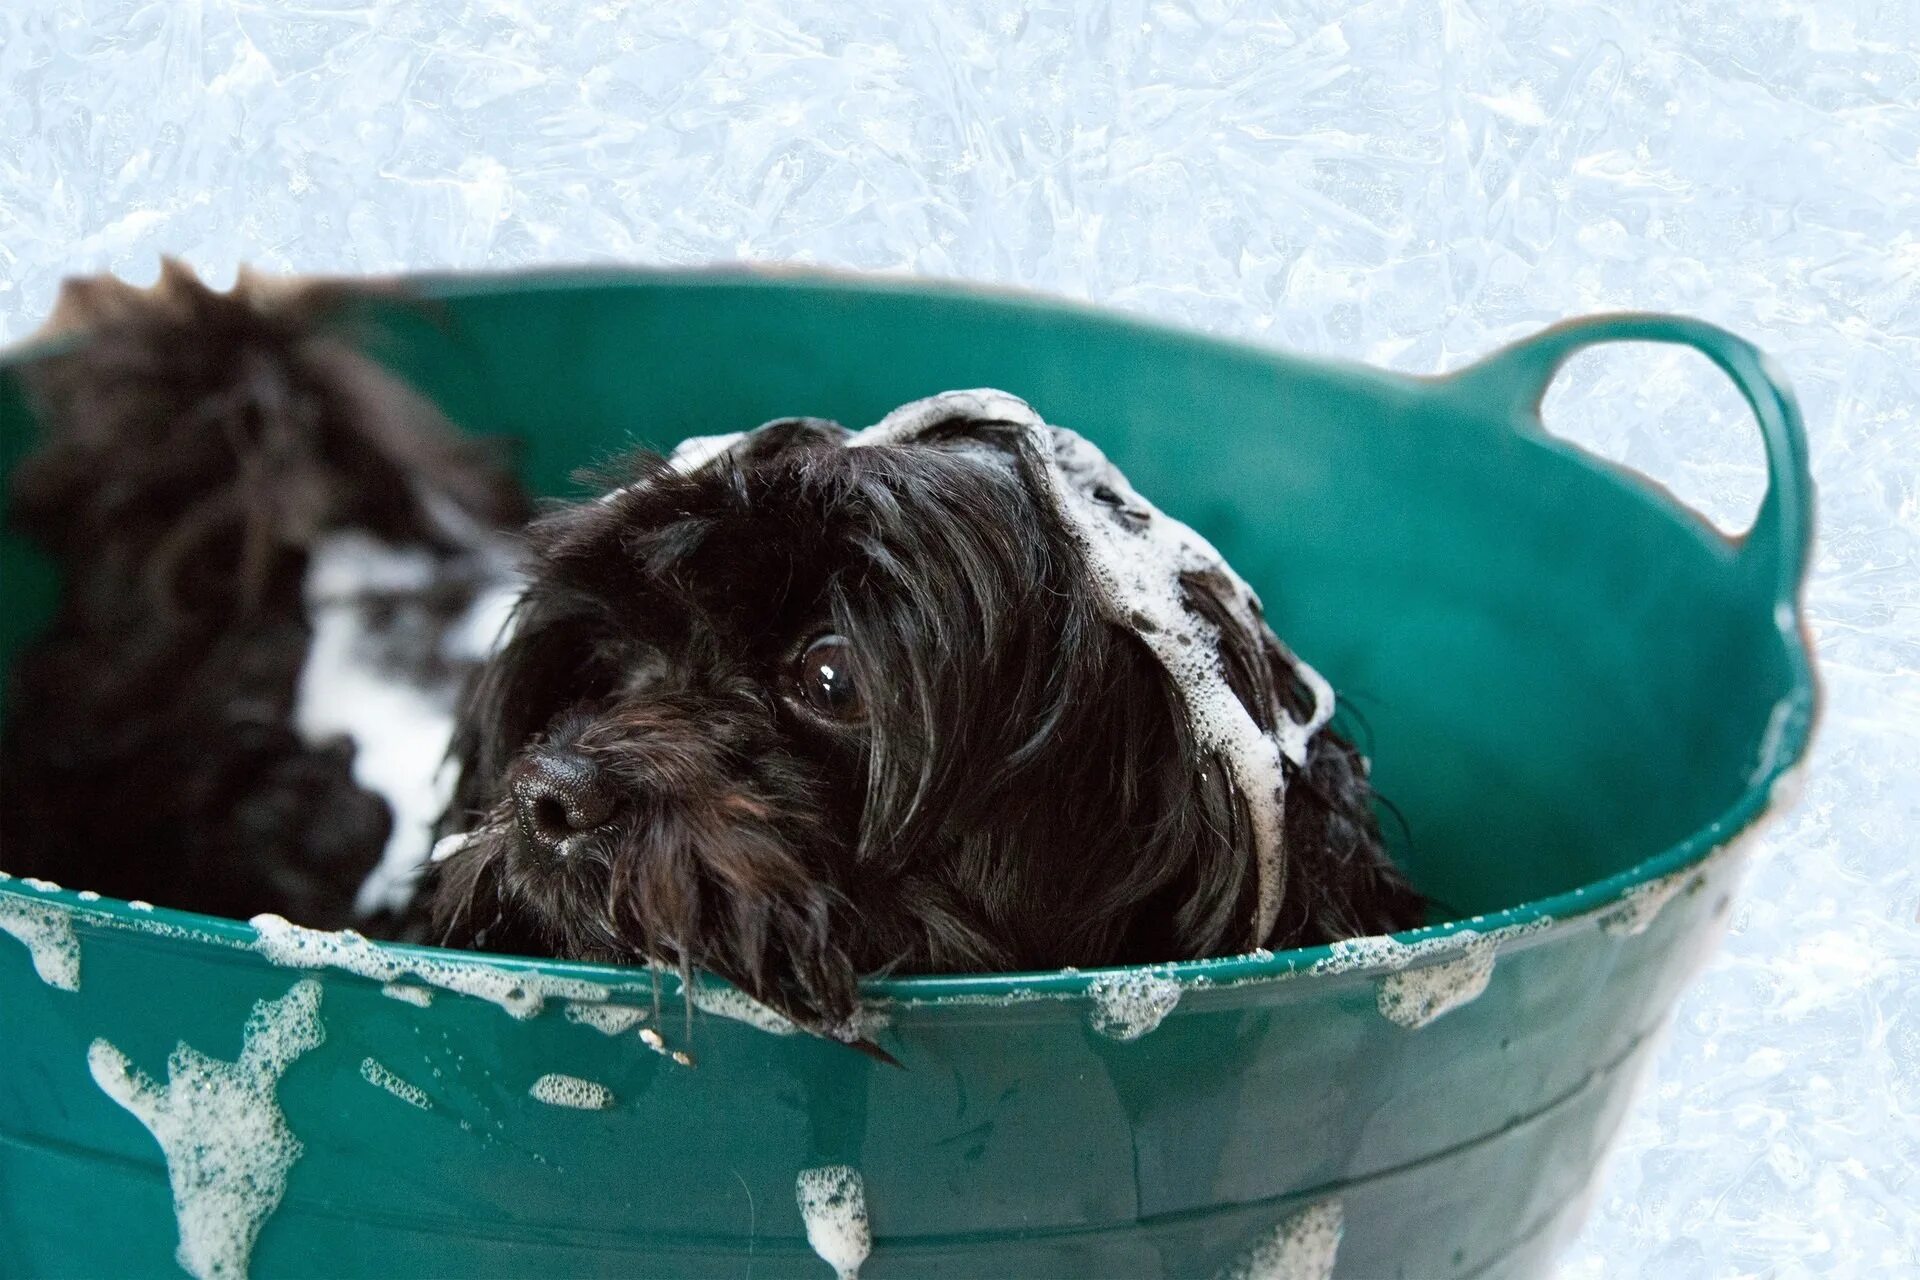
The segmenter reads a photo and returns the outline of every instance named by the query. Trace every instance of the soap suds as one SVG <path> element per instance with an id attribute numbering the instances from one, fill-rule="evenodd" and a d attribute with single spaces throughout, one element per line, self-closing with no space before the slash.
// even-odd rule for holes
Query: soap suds
<path id="1" fill-rule="evenodd" d="M 1646 931 L 1670 901 L 1693 881 L 1704 881 L 1702 867 L 1695 865 L 1651 880 L 1628 889 L 1619 901 L 1599 913 L 1598 924 L 1604 934 L 1620 937 L 1636 936 Z"/>
<path id="2" fill-rule="evenodd" d="M 1499 947 L 1516 938 L 1545 930 L 1554 923 L 1550 916 L 1482 932 L 1470 928 L 1408 944 L 1384 935 L 1336 941 L 1329 946 L 1330 955 L 1311 966 L 1312 974 L 1338 974 L 1369 969 L 1390 970 L 1377 983 L 1376 1004 L 1382 1015 L 1402 1026 L 1420 1027 L 1478 997 L 1490 983 Z"/>
<path id="3" fill-rule="evenodd" d="M 277 915 L 263 914 L 249 921 L 259 935 L 253 948 L 277 966 L 308 969 L 340 969 L 387 985 L 408 976 L 432 986 L 490 1001 L 517 1019 L 529 1019 L 540 1012 L 549 998 L 601 1002 L 610 996 L 607 986 L 582 980 L 553 977 L 532 972 L 515 972 L 468 960 L 409 956 L 381 947 L 353 931 L 325 932 L 294 925 Z"/>
<path id="4" fill-rule="evenodd" d="M 1307 1208 L 1287 1218 L 1246 1252 L 1233 1266 L 1219 1273 L 1220 1280 L 1331 1280 L 1344 1227 L 1341 1201 L 1328 1200 Z"/>
<path id="5" fill-rule="evenodd" d="M 21 879 L 19 883 L 26 886 L 42 892 L 57 892 L 62 889 L 59 884 L 40 878 L 29 876 Z"/>
<path id="6" fill-rule="evenodd" d="M 294 1060 L 323 1042 L 325 1033 L 318 1015 L 321 985 L 310 979 L 297 983 L 280 1000 L 257 1002 L 245 1026 L 242 1052 L 236 1063 L 215 1060 L 180 1042 L 167 1060 L 168 1082 L 164 1088 L 134 1067 L 120 1050 L 103 1038 L 92 1041 L 88 1054 L 89 1069 L 98 1086 L 150 1130 L 165 1155 L 179 1232 L 178 1263 L 199 1280 L 244 1280 L 257 1233 L 282 1200 L 289 1170 L 302 1154 L 302 1145 L 289 1128 L 275 1096 L 279 1079 Z"/>
<path id="7" fill-rule="evenodd" d="M 681 474 L 688 474 L 701 468 L 727 452 L 744 438 L 747 433 L 737 432 L 684 439 L 673 449 L 667 460 L 671 469 Z"/>
<path id="8" fill-rule="evenodd" d="M 65 991 L 76 992 L 80 989 L 81 954 L 79 941 L 73 930 L 71 914 L 59 906 L 0 896 L 0 932 L 11 935 L 26 947 L 37 975 L 47 984 Z"/>
<path id="9" fill-rule="evenodd" d="M 614 1106 L 615 1100 L 613 1093 L 605 1086 L 595 1082 L 560 1073 L 551 1073 L 542 1076 L 533 1083 L 528 1092 L 533 1098 L 548 1105 L 584 1110 L 605 1110 Z"/>
<path id="10" fill-rule="evenodd" d="M 621 1005 L 569 1002 L 564 1009 L 564 1015 L 568 1021 L 588 1026 L 608 1036 L 619 1035 L 646 1019 L 648 1012 L 641 1008 Z"/>
<path id="11" fill-rule="evenodd" d="M 887 1001 L 869 1001 L 861 1004 L 849 1018 L 846 1031 L 855 1040 L 870 1040 L 891 1026 L 892 1015 Z"/>
<path id="12" fill-rule="evenodd" d="M 796 1178 L 796 1199 L 805 1224 L 808 1242 L 815 1253 L 836 1271 L 840 1280 L 858 1280 L 859 1270 L 871 1252 L 871 1230 L 865 1202 L 863 1179 L 857 1170 L 845 1164 L 802 1170 Z"/>
<path id="13" fill-rule="evenodd" d="M 424 1009 L 430 1007 L 433 999 L 433 991 L 429 988 L 401 982 L 387 982 L 381 989 L 383 995 Z"/>
<path id="14" fill-rule="evenodd" d="M 1602 932 L 1615 937 L 1633 937 L 1645 932 L 1674 899 L 1697 893 L 1717 867 L 1739 863 L 1757 839 L 1769 818 L 1793 806 L 1803 774 L 1796 768 L 1780 775 L 1770 787 L 1768 808 L 1696 862 L 1671 873 L 1647 881 L 1626 890 L 1618 901 L 1599 909 L 1594 915 Z"/>
<path id="15" fill-rule="evenodd" d="M 1025 401 L 1000 390 L 951 391 L 904 405 L 846 440 L 849 448 L 907 443 L 955 419 L 996 422 L 1021 429 L 1025 454 L 1045 486 L 1047 499 L 1085 553 L 1105 617 L 1136 634 L 1158 660 L 1179 692 L 1199 751 L 1219 758 L 1248 803 L 1257 873 L 1257 893 L 1248 946 L 1263 944 L 1274 928 L 1285 888 L 1286 862 L 1283 841 L 1286 775 L 1282 760 L 1303 766 L 1311 739 L 1332 717 L 1336 703 L 1329 683 L 1281 645 L 1282 653 L 1314 700 L 1314 712 L 1302 723 L 1276 707 L 1277 731 L 1266 734 L 1228 685 L 1218 630 L 1187 608 L 1182 576 L 1202 573 L 1222 582 L 1237 626 L 1255 631 L 1262 626 L 1260 600 L 1211 544 L 1190 527 L 1164 514 L 1139 494 L 1096 446 L 1068 429 L 1045 423 Z M 738 434 L 688 439 L 671 456 L 672 469 L 687 474 L 719 458 L 746 437 Z"/>
<path id="16" fill-rule="evenodd" d="M 431 1110 L 432 1101 L 425 1091 L 407 1081 L 373 1058 L 368 1056 L 360 1064 L 360 1073 L 364 1079 L 410 1105 L 422 1110 Z"/>
<path id="17" fill-rule="evenodd" d="M 1458 957 L 1428 965 L 1413 967 L 1388 975 L 1377 985 L 1376 1002 L 1381 1014 L 1397 1024 L 1412 1029 L 1423 1027 L 1450 1011 L 1472 1001 L 1486 990 L 1494 969 L 1497 948 L 1491 939 L 1482 937 L 1469 944 Z"/>
<path id="18" fill-rule="evenodd" d="M 1183 988 L 1173 978 L 1146 972 L 1129 972 L 1097 977 L 1087 987 L 1093 1003 L 1090 1019 L 1094 1031 L 1118 1041 L 1133 1041 L 1156 1029 L 1179 1002 Z"/>
<path id="19" fill-rule="evenodd" d="M 699 985 L 693 985 L 687 993 L 693 1005 L 704 1012 L 742 1022 L 772 1034 L 785 1036 L 795 1034 L 798 1028 L 790 1019 L 735 988 Z"/>
<path id="20" fill-rule="evenodd" d="M 953 391 L 904 405 L 848 441 L 849 448 L 910 442 L 929 430 L 958 419 L 1001 422 L 1024 429 L 1026 449 L 1056 514 L 1069 526 L 1085 554 L 1106 618 L 1138 635 L 1178 689 L 1199 751 L 1219 757 L 1248 804 L 1257 872 L 1257 895 L 1248 946 L 1263 944 L 1274 928 L 1285 887 L 1286 863 L 1283 840 L 1286 761 L 1303 766 L 1311 738 L 1332 718 L 1336 703 L 1328 682 L 1281 645 L 1281 651 L 1315 701 L 1311 717 L 1300 723 L 1276 707 L 1277 732 L 1266 734 L 1228 685 L 1218 630 L 1187 607 L 1182 577 L 1202 573 L 1223 583 L 1236 626 L 1253 631 L 1261 629 L 1261 605 L 1255 593 L 1207 540 L 1142 497 L 1094 444 L 1068 429 L 1047 424 L 1025 402 L 1000 390 Z"/>

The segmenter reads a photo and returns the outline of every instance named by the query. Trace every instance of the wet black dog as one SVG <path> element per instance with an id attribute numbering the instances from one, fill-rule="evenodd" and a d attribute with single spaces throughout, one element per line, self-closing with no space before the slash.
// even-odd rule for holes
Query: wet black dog
<path id="1" fill-rule="evenodd" d="M 1171 961 L 1388 931 L 1416 924 L 1422 905 L 1382 853 L 1362 757 L 1328 725 L 1333 693 L 1266 628 L 1252 593 L 1201 539 L 1145 502 L 1091 445 L 999 392 L 953 393 L 909 406 L 864 433 L 799 418 L 636 461 L 621 488 L 533 522 L 525 593 L 506 537 L 527 509 L 505 472 L 418 397 L 335 335 L 354 290 L 248 282 L 221 296 L 171 267 L 155 291 L 89 281 L 68 290 L 57 324 L 89 335 L 29 378 L 46 439 L 15 473 L 10 520 L 54 556 L 64 579 L 58 617 L 11 672 L 0 810 L 0 866 L 124 896 L 241 917 L 270 910 L 310 925 L 379 924 L 407 903 L 435 821 L 453 796 L 429 890 L 407 904 L 414 934 L 488 950 L 711 969 L 813 1030 L 849 1038 L 859 975 Z M 458 780 L 443 766 L 457 687 L 491 648 L 511 608 L 510 637 L 472 681 L 454 738 Z"/>
<path id="2" fill-rule="evenodd" d="M 1196 958 L 1395 930 L 1417 924 L 1422 904 L 1381 851 L 1363 758 L 1327 725 L 1333 693 L 1267 629 L 1253 595 L 1202 540 L 1143 500 L 1092 446 L 1002 393 L 969 391 L 917 402 L 858 435 L 821 420 L 782 420 L 745 436 L 688 442 L 673 459 L 640 458 L 626 486 L 533 523 L 534 566 L 511 636 L 466 700 L 456 743 L 462 777 L 427 899 L 440 941 L 507 951 L 710 969 L 813 1030 L 848 1038 L 859 974 L 1032 969 Z"/>
<path id="3" fill-rule="evenodd" d="M 8 521 L 51 555 L 62 576 L 58 616 L 11 671 L 5 738 L 0 744 L 0 866 L 86 888 L 231 916 L 273 910 L 315 926 L 341 924 L 404 904 L 452 785 L 440 770 L 461 678 L 488 649 L 511 601 L 509 550 L 495 530 L 519 526 L 529 509 L 507 472 L 425 402 L 327 330 L 360 291 L 244 279 L 231 294 L 216 294 L 172 264 L 152 291 L 101 279 L 69 283 L 51 328 L 86 335 L 75 349 L 32 367 L 27 377 L 44 438 L 13 476 Z"/>

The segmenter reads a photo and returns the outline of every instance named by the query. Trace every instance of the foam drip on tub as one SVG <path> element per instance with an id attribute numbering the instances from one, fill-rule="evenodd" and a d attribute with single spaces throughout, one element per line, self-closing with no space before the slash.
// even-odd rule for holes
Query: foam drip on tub
<path id="1" fill-rule="evenodd" d="M 318 981 L 299 981 L 279 1000 L 257 1002 L 245 1025 L 241 1055 L 233 1064 L 210 1058 L 181 1041 L 167 1062 L 168 1082 L 164 1088 L 132 1065 L 123 1052 L 103 1038 L 91 1042 L 87 1065 L 98 1087 L 147 1127 L 165 1154 L 179 1234 L 177 1262 L 199 1280 L 240 1280 L 247 1275 L 251 1251 L 261 1227 L 281 1202 L 289 1170 L 302 1154 L 303 1146 L 290 1130 L 276 1099 L 279 1080 L 294 1060 L 323 1042 L 326 1033 L 317 1013 L 322 994 Z"/>
<path id="2" fill-rule="evenodd" d="M 27 948 L 35 971 L 42 981 L 58 989 L 75 992 L 80 989 L 81 954 L 79 941 L 73 930 L 71 913 L 56 905 L 35 903 L 11 898 L 0 899 L 0 933 L 10 934 Z"/>
<path id="3" fill-rule="evenodd" d="M 1495 967 L 1496 943 L 1482 936 L 1467 944 L 1458 958 L 1393 973 L 1380 981 L 1375 1002 L 1381 1014 L 1402 1027 L 1419 1028 L 1478 997 L 1488 987 Z"/>
<path id="4" fill-rule="evenodd" d="M 772 1034 L 784 1036 L 795 1034 L 799 1028 L 790 1019 L 736 988 L 694 984 L 687 993 L 694 1006 L 703 1012 L 741 1022 Z"/>
<path id="5" fill-rule="evenodd" d="M 372 1057 L 365 1057 L 360 1065 L 360 1073 L 367 1082 L 385 1091 L 404 1102 L 421 1110 L 431 1110 L 432 1101 L 425 1091 L 409 1082 Z"/>
<path id="6" fill-rule="evenodd" d="M 529 1089 L 530 1096 L 547 1105 L 582 1110 L 605 1110 L 614 1107 L 615 1098 L 611 1090 L 602 1084 L 562 1073 L 551 1073 L 539 1077 Z"/>
<path id="7" fill-rule="evenodd" d="M 834 1268 L 840 1280 L 858 1280 L 859 1270 L 871 1252 L 872 1241 L 861 1173 L 849 1165 L 832 1165 L 800 1171 L 796 1180 L 796 1199 L 805 1225 L 809 1245 L 821 1259 Z"/>
<path id="8" fill-rule="evenodd" d="M 646 1019 L 649 1012 L 645 1009 L 631 1006 L 582 1002 L 567 1002 L 563 1014 L 568 1021 L 591 1027 L 607 1036 L 620 1035 Z"/>
<path id="9" fill-rule="evenodd" d="M 1095 1031 L 1112 1039 L 1124 1042 L 1136 1040 L 1155 1030 L 1179 1002 L 1182 991 L 1180 983 L 1171 977 L 1145 972 L 1127 972 L 1097 977 L 1088 985 L 1088 995 L 1093 1003 L 1089 1021 Z"/>
<path id="10" fill-rule="evenodd" d="M 1314 964 L 1311 973 L 1337 974 L 1375 968 L 1389 970 L 1377 981 L 1376 1004 L 1383 1017 L 1410 1029 L 1424 1027 L 1441 1016 L 1472 1001 L 1485 991 L 1493 975 L 1498 948 L 1515 938 L 1545 930 L 1554 923 L 1549 916 L 1484 932 L 1466 928 L 1445 936 L 1407 943 L 1386 935 L 1336 941 L 1329 946 L 1330 956 Z"/>
<path id="11" fill-rule="evenodd" d="M 1339 1200 L 1329 1200 L 1311 1206 L 1287 1218 L 1256 1243 L 1231 1267 L 1217 1274 L 1219 1280 L 1329 1280 L 1333 1272 L 1344 1227 L 1342 1206 Z"/>

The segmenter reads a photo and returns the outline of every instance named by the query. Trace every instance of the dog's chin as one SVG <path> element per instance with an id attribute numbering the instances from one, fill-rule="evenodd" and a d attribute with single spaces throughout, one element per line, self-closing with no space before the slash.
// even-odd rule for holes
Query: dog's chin
<path id="1" fill-rule="evenodd" d="M 488 822 L 434 867 L 432 891 L 440 944 L 597 963 L 656 966 L 677 971 L 688 981 L 699 970 L 716 974 L 809 1031 L 848 1040 L 857 1010 L 857 972 L 836 939 L 839 896 L 800 869 L 793 852 L 766 832 L 740 825 L 699 841 L 697 831 L 665 814 L 617 830 L 576 837 L 562 850 L 543 849 L 526 840 L 511 820 Z"/>
<path id="2" fill-rule="evenodd" d="M 605 923 L 609 865 L 605 851 L 581 841 L 562 855 L 531 848 L 510 820 L 490 822 L 456 841 L 457 847 L 433 867 L 435 905 L 443 944 L 503 952 L 598 962 L 633 962 L 649 960 L 643 948 L 624 948 Z"/>

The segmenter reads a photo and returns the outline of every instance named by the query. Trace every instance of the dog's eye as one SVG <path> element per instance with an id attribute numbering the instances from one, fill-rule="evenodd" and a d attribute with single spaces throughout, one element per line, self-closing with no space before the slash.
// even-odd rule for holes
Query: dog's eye
<path id="1" fill-rule="evenodd" d="M 844 722 L 858 721 L 864 717 L 865 708 L 858 684 L 851 643 L 843 636 L 829 633 L 814 640 L 795 661 L 791 674 L 798 699 L 819 716 Z"/>

